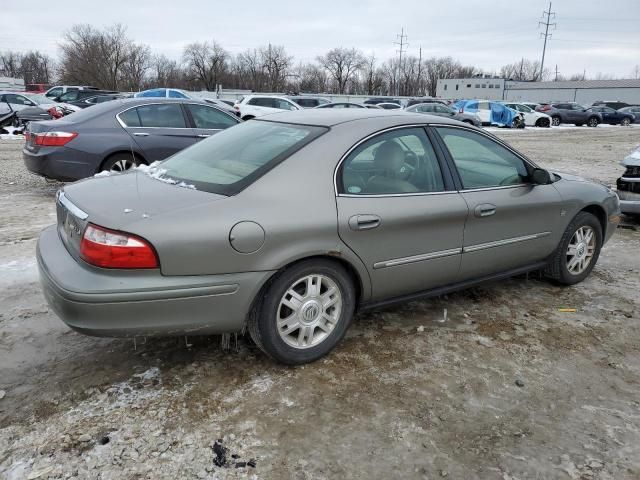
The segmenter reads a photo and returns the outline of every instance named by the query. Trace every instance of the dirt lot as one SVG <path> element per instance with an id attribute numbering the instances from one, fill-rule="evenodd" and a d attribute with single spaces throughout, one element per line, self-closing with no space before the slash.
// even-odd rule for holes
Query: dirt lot
<path id="1" fill-rule="evenodd" d="M 40 228 L 54 222 L 54 186 L 26 174 L 21 163 L 21 141 L 0 141 L 0 478 L 157 479 L 223 478 L 308 479 L 332 478 L 577 479 L 640 478 L 640 262 L 640 230 L 619 228 L 590 278 L 576 287 L 562 288 L 530 276 L 359 316 L 343 344 L 328 358 L 305 367 L 285 368 L 268 360 L 246 339 L 233 340 L 231 351 L 222 350 L 219 337 L 179 339 L 130 340 L 89 338 L 70 331 L 49 311 L 39 289 L 33 251 Z M 506 131 L 497 132 L 540 164 L 613 184 L 621 169 L 617 162 L 640 142 L 640 128 L 570 129 Z M 218 438 L 227 449 L 227 467 L 215 466 L 212 446 Z M 560 306 L 578 309 L 576 313 L 559 313 Z M 449 319 L 441 322 L 446 307 Z"/>

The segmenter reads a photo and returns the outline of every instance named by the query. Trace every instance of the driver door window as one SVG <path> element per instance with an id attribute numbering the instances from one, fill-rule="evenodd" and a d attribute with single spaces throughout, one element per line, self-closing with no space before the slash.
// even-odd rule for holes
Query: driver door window
<path id="1" fill-rule="evenodd" d="M 483 188 L 518 185 L 526 183 L 529 174 L 524 161 L 503 146 L 483 135 L 465 129 L 449 128 L 437 128 L 439 133 L 447 147 L 452 157 L 462 181 L 464 190 Z"/>
<path id="2" fill-rule="evenodd" d="M 424 130 L 420 128 L 406 128 L 383 133 L 359 145 L 344 162 L 341 171 L 342 193 L 354 195 L 403 194 L 435 192 L 444 191 L 444 182 L 436 155 Z"/>

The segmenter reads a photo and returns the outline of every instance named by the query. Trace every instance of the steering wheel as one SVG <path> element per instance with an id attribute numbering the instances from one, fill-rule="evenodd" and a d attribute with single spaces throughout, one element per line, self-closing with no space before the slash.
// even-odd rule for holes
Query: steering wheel
<path id="1" fill-rule="evenodd" d="M 420 164 L 420 159 L 414 152 L 408 151 L 405 154 L 405 159 L 401 167 L 398 172 L 400 179 L 407 180 L 411 178 L 419 168 Z"/>
<path id="2" fill-rule="evenodd" d="M 502 186 L 515 185 L 521 183 L 522 183 L 520 174 L 514 174 L 508 177 L 507 177 L 499 182 L 499 185 Z"/>

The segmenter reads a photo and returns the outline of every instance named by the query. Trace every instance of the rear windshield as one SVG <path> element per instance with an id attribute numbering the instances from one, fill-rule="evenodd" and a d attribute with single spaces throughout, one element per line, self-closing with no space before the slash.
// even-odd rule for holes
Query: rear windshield
<path id="1" fill-rule="evenodd" d="M 243 189 L 276 165 L 326 131 L 323 127 L 299 125 L 253 120 L 246 122 L 220 132 L 211 137 L 177 153 L 161 164 L 162 176 L 176 181 L 194 185 L 197 189 L 224 195 L 234 195 Z"/>

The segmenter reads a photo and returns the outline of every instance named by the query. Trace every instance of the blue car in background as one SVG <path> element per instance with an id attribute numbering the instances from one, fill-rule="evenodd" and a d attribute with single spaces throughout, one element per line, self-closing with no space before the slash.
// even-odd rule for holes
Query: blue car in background
<path id="1" fill-rule="evenodd" d="M 636 119 L 635 115 L 629 112 L 619 111 L 607 106 L 592 106 L 587 110 L 600 113 L 602 116 L 602 122 L 608 124 L 614 125 L 619 124 L 625 126 L 627 126 L 635 121 Z"/>
<path id="2" fill-rule="evenodd" d="M 505 106 L 504 104 L 487 100 L 473 100 L 461 100 L 454 103 L 453 107 L 457 109 L 459 113 L 476 114 L 479 118 L 483 125 L 491 125 L 512 128 L 524 128 L 525 124 L 523 114 Z"/>
<path id="3" fill-rule="evenodd" d="M 164 98 L 187 99 L 202 101 L 212 104 L 228 113 L 236 115 L 236 111 L 232 107 L 232 106 L 219 99 L 207 97 L 193 92 L 187 92 L 187 91 L 175 88 L 155 88 L 142 91 L 134 94 L 134 98 Z"/>

